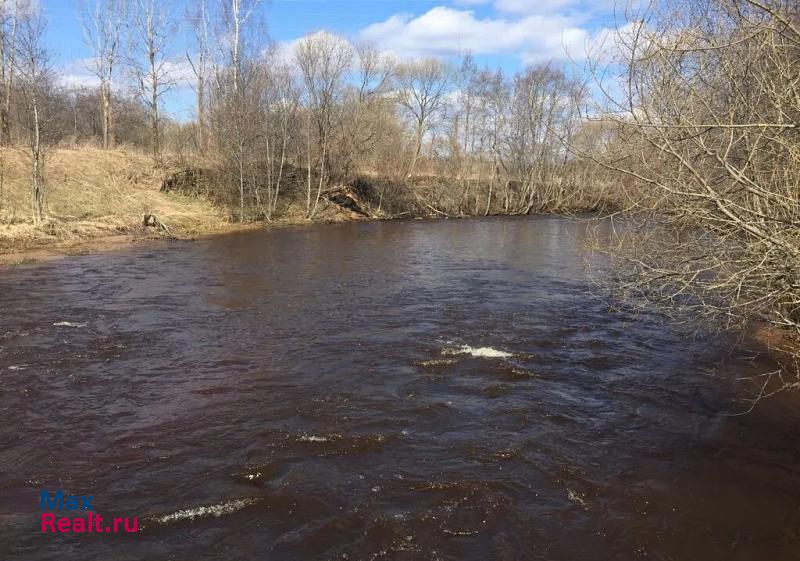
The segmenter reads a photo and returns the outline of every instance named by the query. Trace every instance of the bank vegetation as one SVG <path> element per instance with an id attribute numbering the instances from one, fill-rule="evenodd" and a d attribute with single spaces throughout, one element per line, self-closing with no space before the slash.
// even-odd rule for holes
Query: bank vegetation
<path id="1" fill-rule="evenodd" d="M 651 310 L 654 304 L 674 318 L 706 329 L 743 331 L 754 325 L 771 327 L 768 339 L 779 350 L 780 366 L 757 379 L 755 399 L 798 385 L 798 337 L 800 333 L 800 8 L 796 2 L 780 0 L 665 0 L 627 14 L 627 23 L 614 38 L 612 52 L 606 60 L 596 56 L 591 71 L 603 89 L 602 103 L 595 108 L 595 120 L 606 132 L 601 143 L 576 153 L 619 176 L 619 188 L 626 192 L 625 223 L 596 248 L 611 256 L 614 267 L 614 294 L 630 305 Z"/>

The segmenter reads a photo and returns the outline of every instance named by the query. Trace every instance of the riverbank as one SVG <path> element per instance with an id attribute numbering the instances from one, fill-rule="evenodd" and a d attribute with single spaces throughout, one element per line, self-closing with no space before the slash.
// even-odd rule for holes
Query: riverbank
<path id="1" fill-rule="evenodd" d="M 94 252 L 162 239 L 183 240 L 251 229 L 300 224 L 426 216 L 439 217 L 472 215 L 526 213 L 525 205 L 512 205 L 509 198 L 518 186 L 505 185 L 505 195 L 489 190 L 485 199 L 478 195 L 477 180 L 420 175 L 412 179 L 393 179 L 371 175 L 358 176 L 350 184 L 332 185 L 321 194 L 312 220 L 307 219 L 307 172 L 288 166 L 283 181 L 279 205 L 273 205 L 272 220 L 265 220 L 265 193 L 250 193 L 245 208 L 245 225 L 238 221 L 239 204 L 227 193 L 221 192 L 213 163 L 198 167 L 196 162 L 167 158 L 163 166 L 155 167 L 150 156 L 133 149 L 102 150 L 93 147 L 57 148 L 49 152 L 45 161 L 45 218 L 42 224 L 33 224 L 30 195 L 30 158 L 25 150 L 13 147 L 0 149 L 0 264 L 24 263 L 68 255 Z M 545 202 L 530 203 L 527 212 L 551 212 L 561 213 L 608 208 L 607 190 L 600 186 L 596 189 L 578 189 L 574 195 L 565 198 L 564 191 L 547 206 Z"/>
<path id="2" fill-rule="evenodd" d="M 103 234 L 103 227 L 82 236 L 59 239 L 58 237 L 42 238 L 36 243 L 29 239 L 18 249 L 8 246 L 8 251 L 0 251 L 0 266 L 10 266 L 48 261 L 73 256 L 120 250 L 139 245 L 189 242 L 197 240 L 234 234 L 243 232 L 309 224 L 320 224 L 357 219 L 343 215 L 333 219 L 311 221 L 301 218 L 242 224 L 226 221 L 206 224 L 204 228 L 188 230 L 176 229 L 169 235 L 160 234 L 138 225 L 123 233 L 117 234 Z M 0 241 L 4 233 L 0 230 Z"/>
<path id="3" fill-rule="evenodd" d="M 91 246 L 103 247 L 153 235 L 141 226 L 144 214 L 156 214 L 175 236 L 183 237 L 225 230 L 224 214 L 204 199 L 160 192 L 162 173 L 155 169 L 149 159 L 140 153 L 123 149 L 105 151 L 87 147 L 76 149 L 56 149 L 49 153 L 45 166 L 45 201 L 46 217 L 42 224 L 34 225 L 31 218 L 29 175 L 29 158 L 25 152 L 14 148 L 4 148 L 0 162 L 0 254 L 22 259 L 55 253 L 67 253 Z"/>
<path id="4" fill-rule="evenodd" d="M 231 220 L 228 213 L 202 195 L 189 195 L 161 190 L 163 179 L 180 166 L 167 164 L 163 170 L 155 169 L 149 157 L 134 150 L 119 149 L 107 151 L 89 147 L 75 149 L 55 149 L 46 162 L 46 219 L 42 224 L 34 225 L 31 219 L 29 184 L 29 161 L 24 151 L 8 148 L 0 156 L 0 264 L 17 264 L 51 259 L 69 255 L 99 252 L 142 243 L 152 243 L 158 240 L 189 240 L 207 236 L 292 224 L 308 223 L 300 209 L 292 209 L 277 221 L 242 224 Z M 359 216 L 324 201 L 317 220 L 323 222 L 355 219 Z M 154 215 L 165 228 L 148 227 L 143 224 L 144 215 Z"/>

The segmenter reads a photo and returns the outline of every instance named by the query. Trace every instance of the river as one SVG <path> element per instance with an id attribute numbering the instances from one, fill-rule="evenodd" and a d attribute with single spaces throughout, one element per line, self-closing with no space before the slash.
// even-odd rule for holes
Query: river
<path id="1" fill-rule="evenodd" d="M 734 380 L 770 367 L 766 359 L 747 360 L 724 339 L 692 336 L 650 317 L 634 317 L 612 310 L 591 292 L 579 250 L 586 226 L 583 221 L 545 217 L 459 220 L 419 220 L 321 225 L 245 233 L 186 243 L 140 245 L 126 250 L 3 269 L 0 279 L 0 559 L 49 560 L 468 560 L 796 560 L 800 554 L 800 410 L 791 399 L 774 399 L 741 416 L 743 386 Z M 41 490 L 92 496 L 93 510 L 102 515 L 138 517 L 140 532 L 133 534 L 45 534 L 40 531 Z"/>

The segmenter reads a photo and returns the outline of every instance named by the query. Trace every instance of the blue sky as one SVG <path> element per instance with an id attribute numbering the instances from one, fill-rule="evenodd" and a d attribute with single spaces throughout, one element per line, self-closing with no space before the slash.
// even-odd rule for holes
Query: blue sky
<path id="1" fill-rule="evenodd" d="M 366 40 L 402 58 L 425 56 L 455 57 L 460 52 L 472 52 L 479 63 L 513 72 L 530 63 L 568 60 L 567 53 L 578 61 L 585 53 L 586 45 L 595 41 L 615 25 L 614 0 L 402 0 L 398 1 L 378 0 L 262 0 L 258 8 L 271 40 L 279 43 L 286 52 L 291 52 L 292 42 L 307 34 L 323 29 L 339 33 L 355 41 Z M 62 75 L 63 84 L 91 84 L 91 78 L 81 61 L 91 55 L 83 42 L 80 17 L 82 0 L 38 0 L 48 20 L 47 42 L 54 66 Z M 190 119 L 193 113 L 191 88 L 185 84 L 172 92 L 167 101 L 167 111 L 180 120 Z M 190 31 L 184 22 L 175 35 L 171 50 L 177 65 L 184 64 Z M 172 0 L 173 12 L 178 20 L 183 21 L 192 0 Z"/>

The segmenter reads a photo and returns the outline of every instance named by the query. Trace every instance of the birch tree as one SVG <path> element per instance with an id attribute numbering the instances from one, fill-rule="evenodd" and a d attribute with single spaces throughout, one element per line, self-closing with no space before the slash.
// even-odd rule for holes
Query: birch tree
<path id="1" fill-rule="evenodd" d="M 33 222 L 37 225 L 42 222 L 44 215 L 45 192 L 44 169 L 46 149 L 45 125 L 47 121 L 46 96 L 52 87 L 52 80 L 49 56 L 43 44 L 46 21 L 41 11 L 29 1 L 18 5 L 20 20 L 20 32 L 18 37 L 16 61 L 21 93 L 24 103 L 24 114 L 27 130 L 29 154 L 31 159 L 31 201 Z"/>
<path id="2" fill-rule="evenodd" d="M 194 56 L 187 51 L 186 56 L 196 80 L 195 88 L 197 103 L 197 113 L 198 145 L 201 153 L 205 154 L 208 148 L 208 140 L 206 106 L 206 88 L 211 62 L 211 54 L 209 42 L 210 32 L 210 21 L 207 0 L 199 0 L 196 7 L 196 12 L 190 15 L 190 20 L 193 30 L 197 48 L 197 52 Z"/>
<path id="3" fill-rule="evenodd" d="M 227 0 L 223 2 L 220 35 L 218 41 L 223 49 L 222 56 L 223 64 L 217 68 L 215 83 L 214 125 L 218 136 L 218 146 L 226 161 L 225 167 L 238 198 L 239 222 L 245 222 L 248 196 L 252 196 L 260 207 L 259 179 L 256 175 L 256 153 L 264 122 L 263 94 L 266 78 L 265 66 L 258 60 L 255 11 L 259 4 L 257 0 Z"/>
<path id="4" fill-rule="evenodd" d="M 94 0 L 93 5 L 84 7 L 82 19 L 85 42 L 92 52 L 92 56 L 88 65 L 89 70 L 100 80 L 100 90 L 103 149 L 110 149 L 114 144 L 112 94 L 113 78 L 118 60 L 121 36 L 125 20 L 125 0 Z"/>
<path id="5" fill-rule="evenodd" d="M 175 83 L 168 57 L 168 49 L 172 35 L 173 27 L 170 17 L 170 6 L 167 0 L 138 0 L 134 7 L 129 30 L 130 48 L 132 55 L 129 59 L 140 101 L 145 105 L 149 113 L 150 140 L 154 163 L 159 167 L 162 162 L 161 115 L 160 111 L 163 97 Z"/>

